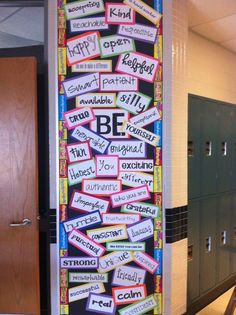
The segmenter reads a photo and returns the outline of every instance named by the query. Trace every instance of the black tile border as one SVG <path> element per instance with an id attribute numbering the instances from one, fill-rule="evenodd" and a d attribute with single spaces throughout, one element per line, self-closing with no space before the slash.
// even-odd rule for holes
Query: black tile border
<path id="1" fill-rule="evenodd" d="M 187 238 L 188 220 L 188 209 L 187 205 L 179 207 L 165 209 L 165 221 L 166 219 L 165 227 L 166 243 L 172 243 L 176 242 L 185 238 Z"/>
<path id="2" fill-rule="evenodd" d="M 56 209 L 50 209 L 50 224 L 49 231 L 50 235 L 49 233 L 50 244 L 55 244 L 57 242 L 57 238 L 56 233 L 57 235 L 56 226 Z"/>

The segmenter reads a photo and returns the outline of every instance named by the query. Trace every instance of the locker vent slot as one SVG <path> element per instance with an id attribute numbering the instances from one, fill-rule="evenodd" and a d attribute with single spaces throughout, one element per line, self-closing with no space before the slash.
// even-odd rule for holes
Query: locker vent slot
<path id="1" fill-rule="evenodd" d="M 210 253 L 212 248 L 212 239 L 210 235 L 207 239 L 206 237 L 205 243 L 205 247 L 206 253 Z"/>
<path id="2" fill-rule="evenodd" d="M 189 157 L 193 157 L 194 155 L 194 142 L 192 141 L 188 141 L 188 155 Z"/>
<path id="3" fill-rule="evenodd" d="M 189 261 L 193 260 L 193 245 L 194 244 L 188 246 L 188 261 Z"/>
<path id="4" fill-rule="evenodd" d="M 221 232 L 221 245 L 226 245 L 227 239 L 227 233 L 225 230 Z"/>
<path id="5" fill-rule="evenodd" d="M 206 141 L 205 146 L 205 150 L 206 156 L 212 156 L 212 141 Z"/>
<path id="6" fill-rule="evenodd" d="M 221 146 L 222 156 L 226 156 L 227 154 L 227 142 L 223 141 L 225 142 L 222 142 Z"/>

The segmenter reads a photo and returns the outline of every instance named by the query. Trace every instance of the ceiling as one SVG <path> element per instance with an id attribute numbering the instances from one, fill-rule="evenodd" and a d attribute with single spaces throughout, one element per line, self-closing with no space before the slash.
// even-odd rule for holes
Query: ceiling
<path id="1" fill-rule="evenodd" d="M 17 7 L 4 7 L 0 6 L 0 48 L 7 48 L 22 47 L 36 45 L 42 45 L 44 41 L 44 7 L 27 7 L 21 6 Z M 15 1 L 16 5 L 18 3 Z M 1 0 L 0 3 L 1 6 Z"/>
<path id="2" fill-rule="evenodd" d="M 200 35 L 217 43 L 227 49 L 235 53 L 236 53 L 236 0 L 188 0 L 188 8 L 189 28 Z"/>

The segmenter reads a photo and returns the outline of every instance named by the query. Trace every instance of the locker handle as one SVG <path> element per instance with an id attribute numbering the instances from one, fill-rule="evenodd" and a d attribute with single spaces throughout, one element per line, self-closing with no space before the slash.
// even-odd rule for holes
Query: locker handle
<path id="1" fill-rule="evenodd" d="M 221 146 L 222 156 L 226 156 L 227 154 L 227 142 L 225 141 L 224 140 L 221 144 Z"/>
<path id="2" fill-rule="evenodd" d="M 192 244 L 188 246 L 188 261 L 189 261 L 193 260 L 193 244 Z"/>
<path id="3" fill-rule="evenodd" d="M 188 155 L 189 157 L 193 157 L 194 155 L 194 142 L 192 141 L 188 141 Z"/>
<path id="4" fill-rule="evenodd" d="M 207 239 L 206 237 L 205 243 L 205 247 L 206 253 L 207 253 L 211 252 L 212 246 L 212 239 L 210 235 Z"/>
<path id="5" fill-rule="evenodd" d="M 212 141 L 206 141 L 205 144 L 205 150 L 206 156 L 212 156 Z"/>
<path id="6" fill-rule="evenodd" d="M 236 225 L 234 228 L 233 237 L 236 241 Z"/>
<path id="7" fill-rule="evenodd" d="M 221 245 L 226 245 L 227 239 L 227 230 L 226 232 L 225 230 L 221 232 Z"/>

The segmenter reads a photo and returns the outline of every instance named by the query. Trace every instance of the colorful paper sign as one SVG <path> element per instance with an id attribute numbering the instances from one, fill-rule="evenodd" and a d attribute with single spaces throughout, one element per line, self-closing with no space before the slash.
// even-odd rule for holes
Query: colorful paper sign
<path id="1" fill-rule="evenodd" d="M 99 88 L 99 73 L 94 73 L 92 74 L 88 74 L 77 77 L 70 79 L 65 80 L 62 82 L 67 99 L 90 92 L 97 91 Z"/>
<path id="2" fill-rule="evenodd" d="M 100 196 L 109 196 L 117 192 L 119 193 L 121 190 L 121 185 L 122 187 L 121 180 L 90 180 L 84 179 L 82 183 L 82 191 L 85 193 Z"/>
<path id="3" fill-rule="evenodd" d="M 92 212 L 97 210 L 101 213 L 105 213 L 108 211 L 109 207 L 109 201 L 104 199 L 85 194 L 77 190 L 74 190 L 70 201 L 70 208 L 74 210 L 77 210 L 83 212 Z"/>
<path id="4" fill-rule="evenodd" d="M 145 242 L 138 242 L 134 243 L 128 242 L 111 242 L 106 244 L 106 250 L 109 251 L 145 251 Z"/>
<path id="5" fill-rule="evenodd" d="M 112 288 L 112 294 L 116 305 L 130 304 L 145 298 L 147 296 L 146 285 L 142 284 L 139 285 L 122 287 Z"/>
<path id="6" fill-rule="evenodd" d="M 69 66 L 71 66 L 82 61 L 92 59 L 97 57 L 100 56 L 100 52 L 99 41 L 100 36 L 99 32 L 89 32 L 73 37 L 67 40 L 67 61 Z"/>
<path id="7" fill-rule="evenodd" d="M 139 187 L 125 190 L 124 191 L 112 194 L 110 198 L 111 198 L 112 206 L 114 207 L 118 207 L 126 204 L 129 203 L 135 202 L 148 199 L 150 198 L 150 194 L 147 186 L 145 185 Z"/>
<path id="8" fill-rule="evenodd" d="M 122 130 L 130 135 L 151 145 L 156 147 L 159 141 L 160 137 L 157 135 L 147 130 L 137 126 L 135 126 L 130 123 L 126 121 L 124 121 L 124 123 L 122 127 Z"/>
<path id="9" fill-rule="evenodd" d="M 118 156 L 100 155 L 96 155 L 95 159 L 96 163 L 96 177 L 117 177 L 119 172 L 119 158 Z"/>
<path id="10" fill-rule="evenodd" d="M 67 178 L 60 178 L 59 183 L 59 199 L 60 205 L 67 204 L 68 202 L 68 182 Z"/>
<path id="11" fill-rule="evenodd" d="M 156 107 L 152 107 L 146 111 L 139 114 L 135 116 L 130 119 L 130 123 L 136 126 L 143 127 L 152 123 L 156 121 L 161 118 L 161 116 Z"/>
<path id="12" fill-rule="evenodd" d="M 68 111 L 64 113 L 64 118 L 66 125 L 67 129 L 69 129 L 69 130 L 81 125 L 86 124 L 90 122 L 95 119 L 95 117 L 93 111 L 89 108 L 83 108 L 79 109 L 75 109 Z"/>
<path id="13" fill-rule="evenodd" d="M 60 261 L 61 268 L 66 269 L 97 269 L 99 265 L 98 263 L 99 263 L 98 257 L 64 257 L 66 258 L 61 258 Z"/>
<path id="14" fill-rule="evenodd" d="M 159 263 L 149 255 L 145 253 L 138 251 L 133 253 L 135 263 L 136 263 L 144 269 L 148 271 L 149 273 L 154 274 L 159 265 Z"/>
<path id="15" fill-rule="evenodd" d="M 110 296 L 105 295 L 101 294 L 90 293 L 87 303 L 86 308 L 87 311 L 89 311 L 93 312 L 97 314 L 114 315 L 115 315 L 116 310 L 116 306 L 112 297 Z"/>
<path id="16" fill-rule="evenodd" d="M 63 223 L 64 228 L 67 233 L 72 231 L 74 229 L 79 229 L 79 230 L 99 224 L 102 220 L 101 219 L 100 213 L 99 211 L 95 211 L 95 212 L 83 215 L 80 216 L 74 219 L 69 220 L 64 222 Z"/>
<path id="17" fill-rule="evenodd" d="M 154 163 L 153 159 L 120 159 L 119 162 L 119 167 L 120 171 L 127 172 L 144 172 L 142 171 L 149 172 L 153 172 L 154 167 Z"/>
<path id="18" fill-rule="evenodd" d="M 129 114 L 126 110 L 120 109 L 94 109 L 93 112 L 95 116 L 95 118 L 90 124 L 90 129 L 95 132 L 107 138 L 108 139 L 112 139 L 129 138 L 129 135 L 122 131 L 123 122 L 129 120 Z"/>
<path id="19" fill-rule="evenodd" d="M 105 17 L 94 17 L 90 18 L 83 18 L 75 19 L 71 20 L 69 25 L 70 27 L 70 31 L 71 33 L 82 32 L 94 31 L 101 30 L 106 30 L 110 27 L 109 26 L 105 21 Z"/>
<path id="20" fill-rule="evenodd" d="M 66 61 L 66 48 L 58 48 L 58 73 L 61 75 L 65 75 L 67 74 Z"/>
<path id="21" fill-rule="evenodd" d="M 89 60 L 85 61 L 72 65 L 71 70 L 73 72 L 112 72 L 112 61 L 110 60 Z"/>
<path id="22" fill-rule="evenodd" d="M 78 1 L 66 4 L 64 7 L 65 8 L 66 16 L 68 20 L 73 19 L 84 17 L 84 16 L 96 14 L 104 11 L 105 10 L 103 0 L 86 0 L 82 1 Z"/>
<path id="23" fill-rule="evenodd" d="M 130 52 L 120 55 L 120 56 L 117 63 L 116 70 L 118 72 L 124 73 L 138 78 L 139 79 L 149 82 L 153 83 L 155 79 L 159 64 L 159 60 L 149 56 L 136 52 Z"/>
<path id="24" fill-rule="evenodd" d="M 112 74 L 108 73 L 110 74 L 100 74 L 100 90 L 103 91 L 137 91 L 138 89 L 138 79 L 132 76 L 125 74 Z"/>
<path id="25" fill-rule="evenodd" d="M 83 273 L 85 272 L 77 273 L 78 272 L 74 273 L 70 272 L 69 275 L 69 282 L 72 283 L 93 283 L 95 282 L 100 283 L 98 282 L 107 283 L 108 281 L 108 274 L 106 273 L 102 274 L 96 273 Z"/>
<path id="26" fill-rule="evenodd" d="M 149 97 L 141 93 L 137 92 L 119 92 L 117 98 L 117 106 L 125 109 L 134 114 L 137 114 L 142 112 L 147 109 L 152 99 Z"/>
<path id="27" fill-rule="evenodd" d="M 104 154 L 107 149 L 110 143 L 110 141 L 103 137 L 97 134 L 82 126 L 80 126 L 75 128 L 71 135 L 71 137 L 82 142 L 87 141 L 88 141 L 91 148 L 98 152 Z"/>
<path id="28" fill-rule="evenodd" d="M 118 30 L 118 34 L 124 36 L 132 38 L 137 40 L 154 44 L 156 41 L 158 29 L 155 27 L 151 27 L 143 24 L 125 25 L 123 22 L 122 25 L 119 25 Z"/>
<path id="29" fill-rule="evenodd" d="M 118 311 L 120 315 L 142 315 L 147 314 L 151 311 L 158 306 L 156 299 L 155 300 L 154 295 L 149 295 L 148 297 L 131 305 L 121 309 Z M 159 314 L 159 311 L 158 312 Z"/>
<path id="30" fill-rule="evenodd" d="M 84 234 L 79 231 L 75 230 L 74 230 L 69 234 L 68 238 L 68 242 L 75 247 L 85 253 L 89 255 L 89 256 L 100 257 L 103 255 L 106 250 L 105 247 L 95 242 Z"/>
<path id="31" fill-rule="evenodd" d="M 59 94 L 58 97 L 59 113 L 59 119 L 60 121 L 64 119 L 63 113 L 67 110 L 66 98 L 65 95 L 61 94 Z"/>
<path id="32" fill-rule="evenodd" d="M 121 171 L 119 174 L 118 179 L 120 179 L 122 180 L 122 184 L 128 186 L 133 187 L 137 187 L 141 185 L 147 185 L 150 192 L 153 192 L 153 177 L 152 175 L 140 172 L 135 172 Z"/>
<path id="33" fill-rule="evenodd" d="M 101 57 L 104 58 L 118 55 L 125 52 L 132 52 L 136 50 L 134 40 L 130 38 L 125 37 L 118 35 L 113 35 L 109 36 L 101 37 L 100 40 Z"/>
<path id="34" fill-rule="evenodd" d="M 105 9 L 106 15 L 106 23 L 111 24 L 134 24 L 135 22 L 135 11 L 130 7 L 121 3 L 106 3 L 106 11 Z"/>
<path id="35" fill-rule="evenodd" d="M 115 252 L 108 254 L 104 256 L 99 259 L 99 265 L 98 272 L 100 273 L 104 273 L 112 270 L 118 267 L 128 263 L 132 261 L 133 259 L 132 253 L 128 251 L 124 251 L 120 252 Z"/>
<path id="36" fill-rule="evenodd" d="M 90 107 L 94 108 L 99 107 L 97 108 L 106 107 L 116 107 L 116 94 L 114 93 L 89 93 L 76 97 L 76 106 L 79 107 Z"/>
<path id="37" fill-rule="evenodd" d="M 103 283 L 96 283 L 90 284 L 92 283 L 88 283 L 86 284 L 71 288 L 69 288 L 69 301 L 70 303 L 76 301 L 87 298 L 89 296 L 90 292 L 97 293 L 101 293 L 105 292 L 105 288 Z"/>
<path id="38" fill-rule="evenodd" d="M 135 202 L 131 204 L 127 204 L 121 208 L 121 212 L 132 213 L 140 213 L 141 215 L 141 216 L 153 218 L 157 218 L 159 215 L 161 210 L 159 205 L 154 205 L 149 203 L 139 202 Z"/>
<path id="39" fill-rule="evenodd" d="M 93 240 L 98 243 L 112 242 L 115 241 L 126 239 L 128 238 L 126 227 L 125 225 L 117 225 L 115 226 L 110 226 L 108 227 L 95 229 L 91 230 L 87 230 L 87 235 Z"/>
<path id="40" fill-rule="evenodd" d="M 68 159 L 69 163 L 72 163 L 84 161 L 90 159 L 92 159 L 92 156 L 91 149 L 88 142 L 78 143 L 80 142 L 76 143 L 75 143 L 67 145 L 67 151 Z"/>
<path id="41" fill-rule="evenodd" d="M 128 5 L 138 13 L 142 15 L 151 22 L 156 25 L 160 20 L 161 18 L 161 14 L 160 14 L 155 10 L 144 2 L 140 0 L 124 0 L 124 3 Z"/>
<path id="42" fill-rule="evenodd" d="M 93 178 L 96 176 L 95 173 L 95 163 L 93 159 L 90 160 L 76 163 L 74 163 L 69 165 L 68 168 L 68 178 L 69 186 L 71 186 L 82 182 L 82 179 L 87 178 Z"/>
<path id="43" fill-rule="evenodd" d="M 140 221 L 140 214 L 135 214 L 109 213 L 103 213 L 102 216 L 102 224 L 105 225 L 110 225 L 123 224 L 127 225 L 135 223 L 139 221 Z"/>
<path id="44" fill-rule="evenodd" d="M 127 231 L 129 236 L 129 240 L 132 242 L 137 242 L 142 241 L 148 239 L 152 237 L 154 232 L 154 228 L 152 219 L 148 218 L 147 218 L 129 226 L 128 228 L 127 226 Z"/>
<path id="45" fill-rule="evenodd" d="M 146 145 L 144 141 L 128 140 L 125 140 L 121 141 L 111 141 L 111 142 L 108 148 L 107 153 L 110 155 L 116 155 L 120 157 L 121 158 L 142 158 L 146 157 Z"/>

